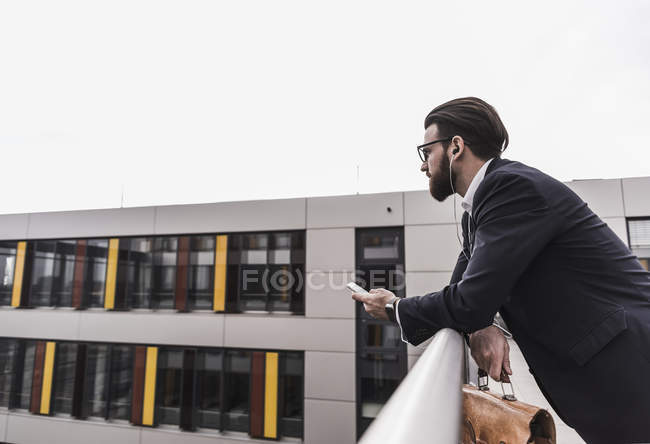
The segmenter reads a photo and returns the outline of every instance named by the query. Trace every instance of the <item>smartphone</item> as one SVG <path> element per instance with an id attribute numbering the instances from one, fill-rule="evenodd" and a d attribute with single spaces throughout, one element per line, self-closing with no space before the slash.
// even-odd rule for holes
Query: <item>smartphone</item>
<path id="1" fill-rule="evenodd" d="M 354 282 L 350 282 L 346 285 L 349 290 L 354 293 L 362 293 L 367 294 L 368 292 L 364 289 L 358 285 Z"/>

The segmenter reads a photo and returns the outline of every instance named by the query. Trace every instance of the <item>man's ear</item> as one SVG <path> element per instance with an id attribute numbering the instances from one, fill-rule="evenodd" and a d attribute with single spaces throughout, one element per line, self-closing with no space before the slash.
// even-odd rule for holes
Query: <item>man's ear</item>
<path id="1" fill-rule="evenodd" d="M 463 154 L 465 150 L 465 147 L 463 139 L 461 136 L 456 135 L 452 138 L 451 143 L 451 151 L 452 157 L 454 160 L 460 158 Z"/>

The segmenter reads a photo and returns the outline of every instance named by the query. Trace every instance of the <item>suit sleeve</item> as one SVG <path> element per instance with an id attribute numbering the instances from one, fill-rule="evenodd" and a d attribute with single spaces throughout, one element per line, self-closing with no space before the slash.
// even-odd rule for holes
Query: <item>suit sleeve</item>
<path id="1" fill-rule="evenodd" d="M 477 226 L 474 241 L 474 249 L 461 280 L 452 283 L 440 291 L 421 296 L 404 299 L 399 303 L 402 332 L 410 343 L 417 345 L 442 328 L 451 328 L 468 334 L 491 325 L 495 314 L 504 303 L 510 299 L 513 288 L 517 281 L 534 259 L 555 236 L 561 225 L 561 218 L 552 211 L 543 196 L 529 179 L 515 174 L 496 172 L 487 176 L 477 192 L 475 202 L 479 202 L 474 211 Z"/>

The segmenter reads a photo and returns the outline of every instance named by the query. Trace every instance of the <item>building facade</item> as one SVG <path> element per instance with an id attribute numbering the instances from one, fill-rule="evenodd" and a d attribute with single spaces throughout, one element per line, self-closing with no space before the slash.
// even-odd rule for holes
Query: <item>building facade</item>
<path id="1" fill-rule="evenodd" d="M 124 443 L 221 443 L 279 441 L 314 443 L 355 443 L 425 348 L 404 345 L 395 326 L 368 317 L 358 303 L 353 302 L 345 284 L 353 279 L 367 288 L 386 287 L 401 296 L 419 295 L 443 288 L 449 281 L 459 250 L 452 198 L 443 203 L 434 202 L 427 191 L 99 210 L 0 215 L 0 442 L 21 443 L 119 442 Z M 573 181 L 568 183 L 634 252 L 647 269 L 650 256 L 650 177 L 642 178 Z"/>

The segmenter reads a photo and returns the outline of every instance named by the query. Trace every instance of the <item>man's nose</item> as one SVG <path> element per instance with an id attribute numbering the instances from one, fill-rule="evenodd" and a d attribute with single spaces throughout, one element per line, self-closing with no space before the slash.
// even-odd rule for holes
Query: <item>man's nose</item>
<path id="1" fill-rule="evenodd" d="M 427 162 L 423 162 L 420 169 L 422 172 L 426 172 L 428 170 L 428 166 Z"/>

